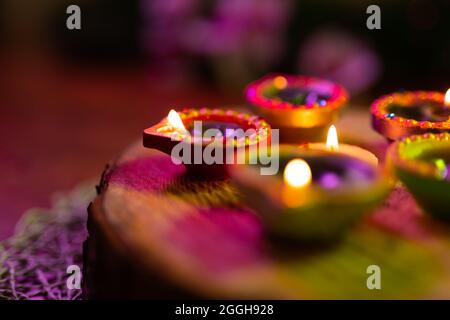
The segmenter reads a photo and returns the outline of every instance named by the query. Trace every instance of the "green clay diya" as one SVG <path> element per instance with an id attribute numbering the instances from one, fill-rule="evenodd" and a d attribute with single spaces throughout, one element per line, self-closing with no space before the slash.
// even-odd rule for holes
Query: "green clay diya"
<path id="1" fill-rule="evenodd" d="M 400 140 L 391 145 L 388 151 L 387 164 L 393 170 L 395 174 L 412 194 L 420 206 L 428 213 L 436 218 L 450 222 L 450 133 L 444 133 L 436 134 L 430 133 L 420 135 L 414 135 Z"/>
<path id="2" fill-rule="evenodd" d="M 258 165 L 234 165 L 230 167 L 230 176 L 248 204 L 253 209 L 260 215 L 268 232 L 279 237 L 309 242 L 326 242 L 340 237 L 365 214 L 382 202 L 390 188 L 390 183 L 386 176 L 371 162 L 334 151 L 304 149 L 289 145 L 280 145 L 279 156 L 279 169 L 277 175 L 261 175 Z"/>

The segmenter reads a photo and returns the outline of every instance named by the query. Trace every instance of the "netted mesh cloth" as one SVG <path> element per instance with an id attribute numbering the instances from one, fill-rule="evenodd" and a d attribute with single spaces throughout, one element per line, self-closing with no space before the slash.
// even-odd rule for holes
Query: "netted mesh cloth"
<path id="1" fill-rule="evenodd" d="M 69 289 L 66 282 L 71 274 L 66 272 L 69 266 L 75 265 L 82 269 L 82 246 L 87 234 L 86 230 L 87 208 L 88 204 L 95 195 L 94 183 L 84 183 L 68 193 L 63 193 L 55 195 L 50 209 L 31 209 L 25 213 L 17 225 L 14 235 L 10 238 L 0 243 L 0 299 L 33 299 L 56 300 L 71 300 L 82 299 L 82 293 L 80 289 L 73 288 Z"/>

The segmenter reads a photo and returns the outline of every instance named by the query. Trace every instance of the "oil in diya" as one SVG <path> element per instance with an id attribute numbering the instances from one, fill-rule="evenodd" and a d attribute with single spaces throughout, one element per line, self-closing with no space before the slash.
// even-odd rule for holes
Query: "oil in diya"
<path id="1" fill-rule="evenodd" d="M 230 168 L 230 174 L 233 180 L 243 194 L 246 201 L 261 217 L 268 232 L 280 237 L 308 242 L 328 242 L 339 238 L 365 214 L 382 202 L 387 195 L 391 186 L 390 181 L 383 171 L 374 162 L 372 158 L 346 152 L 342 152 L 337 149 L 296 147 L 291 145 L 281 145 L 279 150 L 280 168 L 279 174 L 271 176 L 261 176 L 255 166 L 248 165 L 244 166 L 235 165 Z"/>
<path id="2" fill-rule="evenodd" d="M 162 119 L 158 124 L 144 130 L 143 135 L 143 146 L 149 148 L 156 149 L 170 155 L 175 164 L 185 165 L 188 174 L 194 177 L 205 179 L 222 178 L 226 176 L 225 166 L 243 160 L 238 157 L 238 151 L 242 149 L 244 153 L 248 153 L 251 148 L 269 148 L 271 139 L 271 130 L 267 122 L 257 116 L 232 110 L 212 109 L 203 108 L 201 109 L 185 109 L 179 113 L 172 109 L 166 118 Z"/>
<path id="3" fill-rule="evenodd" d="M 374 101 L 371 107 L 372 121 L 373 128 L 389 140 L 395 140 L 412 135 L 421 134 L 428 132 L 450 132 L 450 88 L 446 93 L 422 91 L 395 93 L 384 96 Z"/>
<path id="4" fill-rule="evenodd" d="M 387 156 L 387 162 L 389 167 L 410 192 L 424 211 L 434 217 L 444 221 L 450 222 L 450 133 L 441 133 L 437 134 L 429 133 L 419 135 L 415 135 L 401 139 L 393 143 L 389 148 Z"/>
<path id="5" fill-rule="evenodd" d="M 245 91 L 246 101 L 256 114 L 263 116 L 270 123 L 272 127 L 280 129 L 280 141 L 284 143 L 296 143 L 312 141 L 321 141 L 325 138 L 326 130 L 337 118 L 340 110 L 348 100 L 347 91 L 341 86 L 331 81 L 300 75 L 286 75 L 276 74 L 267 76 L 248 85 Z"/>

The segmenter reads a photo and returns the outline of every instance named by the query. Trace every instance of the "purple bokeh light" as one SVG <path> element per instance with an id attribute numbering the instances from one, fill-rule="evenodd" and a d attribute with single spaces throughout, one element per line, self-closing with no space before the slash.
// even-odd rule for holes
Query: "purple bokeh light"
<path id="1" fill-rule="evenodd" d="M 338 187 L 341 183 L 341 180 L 337 174 L 332 172 L 326 172 L 320 176 L 319 184 L 324 188 L 327 189 L 334 189 Z"/>

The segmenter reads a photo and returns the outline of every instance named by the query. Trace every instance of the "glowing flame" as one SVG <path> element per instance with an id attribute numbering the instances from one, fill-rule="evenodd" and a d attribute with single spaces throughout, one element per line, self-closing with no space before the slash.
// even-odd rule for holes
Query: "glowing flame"
<path id="1" fill-rule="evenodd" d="M 168 122 L 172 127 L 179 131 L 185 132 L 187 131 L 182 121 L 182 120 L 176 111 L 172 109 L 167 116 Z"/>
<path id="2" fill-rule="evenodd" d="M 331 125 L 328 131 L 326 144 L 326 148 L 331 151 L 334 151 L 339 149 L 339 145 L 336 127 L 333 125 Z"/>
<path id="3" fill-rule="evenodd" d="M 449 88 L 446 93 L 445 95 L 444 102 L 445 105 L 450 107 L 450 88 Z"/>
<path id="4" fill-rule="evenodd" d="M 310 184 L 312 179 L 312 175 L 311 170 L 308 164 L 304 160 L 300 159 L 292 159 L 286 166 L 284 172 L 284 179 L 285 183 L 292 187 L 297 188 L 305 187 Z"/>
<path id="5" fill-rule="evenodd" d="M 286 88 L 287 84 L 287 79 L 285 77 L 281 76 L 276 76 L 273 81 L 274 85 L 277 89 L 281 90 L 285 88 Z"/>

